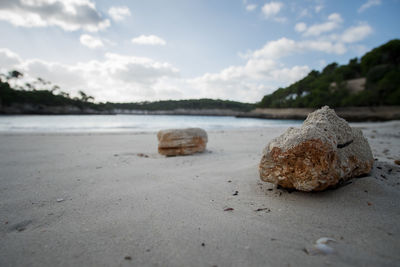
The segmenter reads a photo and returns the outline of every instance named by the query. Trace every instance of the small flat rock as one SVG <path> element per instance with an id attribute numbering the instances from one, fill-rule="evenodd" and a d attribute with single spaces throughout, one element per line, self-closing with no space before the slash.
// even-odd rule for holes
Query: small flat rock
<path id="1" fill-rule="evenodd" d="M 12 231 L 14 230 L 20 232 L 24 231 L 25 229 L 26 231 L 27 226 L 31 224 L 32 222 L 32 220 L 25 220 L 10 226 L 10 230 Z"/>
<path id="2" fill-rule="evenodd" d="M 259 208 L 255 210 L 255 212 L 266 211 L 264 212 L 268 212 L 272 211 L 268 208 Z"/>
<path id="3" fill-rule="evenodd" d="M 188 128 L 184 129 L 170 129 L 162 130 L 157 133 L 158 142 L 158 150 L 159 154 L 167 156 L 171 156 L 188 155 L 204 151 L 206 147 L 208 141 L 208 137 L 206 131 L 200 128 Z"/>
<path id="4" fill-rule="evenodd" d="M 300 128 L 289 128 L 285 133 L 271 141 L 264 150 L 263 154 L 259 167 L 260 177 L 263 181 L 273 183 L 287 189 L 296 189 L 302 191 L 321 191 L 334 186 L 349 179 L 369 173 L 373 165 L 374 161 L 368 141 L 363 135 L 360 129 L 350 127 L 348 123 L 343 119 L 337 116 L 334 110 L 326 106 L 310 114 Z"/>

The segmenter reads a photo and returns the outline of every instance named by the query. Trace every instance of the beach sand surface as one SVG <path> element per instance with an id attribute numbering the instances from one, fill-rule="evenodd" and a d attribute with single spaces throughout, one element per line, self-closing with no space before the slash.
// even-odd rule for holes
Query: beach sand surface
<path id="1" fill-rule="evenodd" d="M 246 129 L 209 132 L 209 142 L 205 153 L 181 157 L 165 157 L 157 154 L 157 139 L 155 133 L 73 134 L 0 134 L 0 266 L 324 266 L 400 266 L 400 166 L 394 164 L 394 159 L 400 159 L 400 122 L 352 124 L 361 128 L 371 145 L 376 162 L 369 176 L 354 179 L 339 188 L 318 193 L 289 192 L 259 180 L 258 165 L 264 148 L 270 140 L 284 132 L 285 128 Z M 313 246 L 320 237 L 328 237 L 337 240 L 328 244 L 335 250 L 332 254 L 315 253 Z"/>

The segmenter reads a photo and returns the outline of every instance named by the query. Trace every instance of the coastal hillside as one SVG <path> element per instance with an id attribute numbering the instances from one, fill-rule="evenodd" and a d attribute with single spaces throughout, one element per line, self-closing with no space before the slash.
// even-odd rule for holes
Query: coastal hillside
<path id="1" fill-rule="evenodd" d="M 192 110 L 209 109 L 207 110 L 216 109 L 224 109 L 236 111 L 249 111 L 253 109 L 256 105 L 249 103 L 245 103 L 234 101 L 216 99 L 190 99 L 186 100 L 167 100 L 151 102 L 127 103 L 105 103 L 114 108 L 128 110 L 139 110 L 154 111 L 163 110 L 167 111 L 179 109 Z"/>
<path id="2" fill-rule="evenodd" d="M 400 105 L 400 40 L 396 39 L 390 41 L 383 45 L 372 50 L 360 58 L 351 59 L 347 65 L 339 65 L 336 63 L 332 63 L 326 66 L 321 72 L 314 70 L 309 73 L 306 77 L 285 88 L 280 88 L 271 94 L 264 96 L 262 100 L 256 105 L 260 108 L 318 108 L 325 105 L 333 107 L 366 106 Z"/>

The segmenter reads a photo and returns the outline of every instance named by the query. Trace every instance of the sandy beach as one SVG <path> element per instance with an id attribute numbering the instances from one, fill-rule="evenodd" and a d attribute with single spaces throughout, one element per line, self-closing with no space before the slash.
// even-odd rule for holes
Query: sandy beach
<path id="1" fill-rule="evenodd" d="M 0 134 L 0 266 L 331 266 L 400 266 L 400 166 L 394 164 L 394 159 L 400 159 L 400 121 L 352 124 L 361 128 L 369 141 L 376 161 L 370 176 L 353 179 L 347 184 L 337 189 L 318 193 L 289 192 L 259 180 L 258 165 L 263 149 L 271 139 L 283 133 L 286 129 L 277 127 L 209 132 L 209 142 L 205 153 L 181 157 L 163 157 L 157 153 L 156 133 L 139 133 L 91 134 L 87 133 L 53 134 Z M 328 255 L 311 253 L 314 244 L 321 236 L 336 239 L 329 245 L 336 251 Z"/>

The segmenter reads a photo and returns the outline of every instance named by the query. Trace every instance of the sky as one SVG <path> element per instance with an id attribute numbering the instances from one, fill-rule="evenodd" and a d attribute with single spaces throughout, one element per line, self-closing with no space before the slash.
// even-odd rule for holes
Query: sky
<path id="1" fill-rule="evenodd" d="M 81 0 L 0 0 L 0 73 L 15 69 L 23 72 L 25 81 L 31 81 L 39 77 L 60 86 L 61 90 L 75 96 L 79 90 L 94 97 L 96 102 L 131 102 L 173 99 L 188 99 L 209 98 L 253 102 L 260 101 L 263 96 L 303 78 L 313 69 L 320 70 L 326 65 L 333 62 L 343 64 L 388 41 L 400 37 L 400 0 L 308 0 L 286 1 L 228 0 L 133 0 L 129 1 Z"/>

